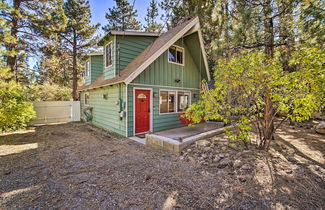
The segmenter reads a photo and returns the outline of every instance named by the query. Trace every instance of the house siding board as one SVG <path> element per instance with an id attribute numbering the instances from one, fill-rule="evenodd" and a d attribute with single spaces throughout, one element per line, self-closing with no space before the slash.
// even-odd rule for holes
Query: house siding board
<path id="1" fill-rule="evenodd" d="M 101 55 L 97 55 L 95 56 L 91 56 L 91 82 L 95 81 L 103 72 L 103 56 Z"/>
<path id="2" fill-rule="evenodd" d="M 90 90 L 86 92 L 82 92 L 80 96 L 81 102 L 81 109 L 87 106 L 93 107 L 92 111 L 93 115 L 92 123 L 95 125 L 117 133 L 121 135 L 125 136 L 126 132 L 126 126 L 125 118 L 120 120 L 119 110 L 120 112 L 120 106 L 115 103 L 121 98 L 124 104 L 126 95 L 125 91 L 126 89 L 124 84 L 119 84 L 117 85 L 109 86 L 107 87 Z M 89 105 L 84 105 L 84 97 L 85 93 L 89 93 Z M 108 93 L 108 99 L 103 99 L 103 94 Z"/>
<path id="3" fill-rule="evenodd" d="M 159 114 L 159 96 L 153 98 L 153 131 L 156 132 L 168 129 L 176 128 L 186 126 L 182 124 L 181 124 L 179 120 L 178 115 L 180 113 Z M 134 115 L 133 111 L 134 106 L 133 97 L 133 92 L 134 88 L 152 88 L 153 92 L 158 94 L 160 90 L 177 90 L 182 91 L 182 88 L 177 88 L 169 87 L 171 88 L 161 87 L 155 87 L 143 85 L 134 85 L 130 84 L 129 86 L 128 84 L 128 136 L 133 136 L 134 128 Z M 196 102 L 199 98 L 194 98 L 194 94 L 199 94 L 199 90 L 185 90 L 191 92 L 191 101 L 192 103 Z"/>
<path id="4" fill-rule="evenodd" d="M 168 62 L 168 50 L 160 56 L 151 64 L 136 78 L 131 82 L 133 83 L 146 84 L 150 84 L 167 86 L 182 87 L 195 88 L 199 88 L 200 81 L 207 78 L 205 71 L 205 69 L 199 68 L 194 61 L 190 50 L 185 41 L 181 42 L 179 39 L 175 44 L 182 47 L 183 46 L 185 50 L 185 62 L 184 66 L 179 65 Z M 178 83 L 175 82 L 175 79 L 179 79 L 182 81 Z"/>
<path id="5" fill-rule="evenodd" d="M 116 41 L 119 45 L 120 49 L 120 58 L 117 65 L 117 71 L 121 71 L 146 48 L 156 39 L 156 37 L 152 37 L 134 36 L 127 36 L 119 35 L 121 36 L 117 36 Z"/>

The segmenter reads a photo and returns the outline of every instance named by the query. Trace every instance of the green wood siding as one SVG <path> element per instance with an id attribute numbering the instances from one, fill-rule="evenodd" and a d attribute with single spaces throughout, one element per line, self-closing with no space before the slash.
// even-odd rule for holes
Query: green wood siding
<path id="1" fill-rule="evenodd" d="M 82 92 L 80 96 L 81 104 L 81 109 L 87 106 L 93 107 L 92 111 L 93 115 L 92 123 L 97 126 L 104 128 L 117 133 L 124 136 L 126 135 L 126 119 L 124 118 L 120 119 L 120 113 L 119 115 L 120 110 L 125 111 L 125 106 L 126 90 L 125 85 L 121 84 L 117 84 L 119 85 L 115 85 Z M 89 105 L 85 105 L 84 102 L 85 93 L 89 93 Z M 103 98 L 103 94 L 108 93 L 108 98 L 107 100 Z M 116 105 L 120 98 L 121 100 L 121 105 Z"/>
<path id="2" fill-rule="evenodd" d="M 115 77 L 116 73 L 116 41 L 115 43 L 116 38 L 115 36 L 111 36 L 104 42 L 103 49 L 103 67 L 103 71 L 105 80 Z M 110 43 L 111 42 L 112 42 L 112 46 L 113 50 L 112 55 L 112 65 L 108 67 L 105 67 L 105 46 Z"/>
<path id="3" fill-rule="evenodd" d="M 120 48 L 120 54 L 119 58 L 117 62 L 117 72 L 122 70 L 135 58 L 147 47 L 157 38 L 155 37 L 134 36 L 117 36 L 116 39 L 116 43 L 118 43 Z"/>
<path id="4" fill-rule="evenodd" d="M 128 112 L 127 110 L 128 118 L 128 136 L 133 136 L 134 125 L 133 100 L 133 91 L 134 87 L 143 88 L 152 88 L 153 92 L 158 94 L 158 97 L 153 97 L 153 132 L 185 126 L 178 120 L 178 113 L 159 114 L 159 94 L 160 90 L 182 90 L 191 91 L 191 104 L 195 103 L 199 98 L 199 97 L 194 98 L 194 94 L 199 96 L 200 92 L 200 83 L 203 79 L 207 79 L 206 71 L 204 65 L 202 56 L 200 59 L 200 47 L 198 37 L 195 33 L 183 39 L 178 40 L 175 44 L 176 45 L 184 48 L 185 52 L 184 66 L 168 62 L 168 50 L 161 55 L 136 78 L 128 86 Z M 179 83 L 175 82 L 176 79 L 182 80 Z M 196 58 L 192 57 L 196 55 Z M 200 67 L 201 62 L 201 69 Z"/>
<path id="5" fill-rule="evenodd" d="M 91 56 L 91 74 L 90 72 L 91 79 L 91 83 L 95 81 L 103 72 L 103 56 L 101 55 L 97 55 L 95 56 Z"/>
<path id="6" fill-rule="evenodd" d="M 158 93 L 158 97 L 154 97 L 152 101 L 153 101 L 153 131 L 155 132 L 163 130 L 175 128 L 184 126 L 186 125 L 181 124 L 178 118 L 178 113 L 159 114 L 159 94 L 160 90 L 177 90 L 182 91 L 182 89 L 181 88 L 177 88 L 155 87 L 150 86 L 134 85 L 128 85 L 128 95 L 127 93 L 128 99 L 127 113 L 128 115 L 128 136 L 133 136 L 134 129 L 134 125 L 133 100 L 133 92 L 134 88 L 152 88 L 154 93 Z M 189 89 L 184 89 L 184 91 L 188 91 L 191 92 L 191 103 L 195 103 L 198 99 L 198 97 L 194 99 L 194 94 L 200 95 L 199 94 L 199 90 Z"/>
<path id="7" fill-rule="evenodd" d="M 95 81 L 103 72 L 103 56 L 101 55 L 91 55 L 93 56 L 88 56 L 90 57 L 86 60 L 90 62 L 90 75 L 85 77 L 85 84 L 88 85 Z"/>
<path id="8" fill-rule="evenodd" d="M 166 86 L 178 87 L 199 88 L 200 81 L 207 78 L 207 76 L 204 68 L 198 69 L 199 63 L 194 62 L 191 51 L 187 45 L 184 38 L 184 43 L 180 40 L 175 44 L 181 47 L 184 47 L 185 52 L 184 66 L 168 62 L 168 50 L 160 56 L 150 65 L 136 78 L 131 83 L 144 84 L 148 84 Z M 180 81 L 178 84 L 175 80 L 180 79 Z"/>

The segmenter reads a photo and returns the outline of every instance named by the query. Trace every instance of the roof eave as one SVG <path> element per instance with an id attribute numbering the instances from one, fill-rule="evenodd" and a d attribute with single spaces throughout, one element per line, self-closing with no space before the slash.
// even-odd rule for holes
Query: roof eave
<path id="1" fill-rule="evenodd" d="M 159 37 L 160 35 L 160 33 L 143 32 L 133 31 L 121 31 L 111 30 L 106 34 L 98 41 L 97 45 L 99 46 L 103 46 L 104 42 L 108 39 L 109 36 L 113 35 L 130 36 L 144 36 L 155 37 Z"/>

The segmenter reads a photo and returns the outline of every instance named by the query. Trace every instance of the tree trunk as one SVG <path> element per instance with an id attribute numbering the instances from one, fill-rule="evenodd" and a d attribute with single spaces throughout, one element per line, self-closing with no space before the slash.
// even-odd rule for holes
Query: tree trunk
<path id="1" fill-rule="evenodd" d="M 9 67 L 14 76 L 14 78 L 9 78 L 11 79 L 15 79 L 18 83 L 18 74 L 17 61 L 18 57 L 16 53 L 15 54 L 11 56 L 12 55 L 7 56 L 7 64 Z M 18 42 L 18 36 L 19 18 L 17 13 L 16 12 L 12 12 L 11 31 L 11 36 L 13 36 Z M 13 51 L 17 51 L 18 44 L 16 41 L 15 43 L 11 43 L 7 45 L 7 47 L 8 51 L 12 52 Z M 13 3 L 14 10 L 19 11 L 21 2 L 20 0 L 14 0 Z"/>
<path id="2" fill-rule="evenodd" d="M 264 32 L 265 36 L 264 41 L 265 52 L 266 56 L 270 59 L 273 59 L 274 55 L 274 30 L 273 26 L 272 9 L 271 0 L 265 0 L 264 5 Z M 265 148 L 266 146 L 266 142 L 271 140 L 273 137 L 274 130 L 273 113 L 273 105 L 271 97 L 271 91 L 268 86 L 265 88 L 264 103 L 264 138 L 261 147 Z"/>
<path id="3" fill-rule="evenodd" d="M 264 5 L 264 37 L 265 35 L 264 41 L 265 53 L 268 58 L 272 59 L 274 56 L 274 30 L 273 26 L 272 9 L 271 0 L 265 0 Z"/>
<path id="4" fill-rule="evenodd" d="M 280 1 L 279 3 L 279 7 L 281 11 L 285 11 L 280 17 L 279 28 L 280 38 L 281 42 L 285 44 L 282 51 L 281 52 L 281 59 L 283 71 L 292 72 L 296 69 L 288 64 L 293 50 L 294 40 L 293 20 L 293 2 L 291 1 Z"/>
<path id="5" fill-rule="evenodd" d="M 74 33 L 73 44 L 73 85 L 72 96 L 74 101 L 77 101 L 79 99 L 77 89 L 78 81 L 77 60 L 77 42 L 76 33 Z"/>

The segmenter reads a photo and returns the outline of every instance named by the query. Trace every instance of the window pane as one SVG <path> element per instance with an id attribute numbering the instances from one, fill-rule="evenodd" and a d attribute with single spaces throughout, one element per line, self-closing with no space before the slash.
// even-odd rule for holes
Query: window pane
<path id="1" fill-rule="evenodd" d="M 177 52 L 177 61 L 175 62 L 182 64 L 183 64 L 183 52 L 182 51 L 178 49 Z"/>
<path id="2" fill-rule="evenodd" d="M 186 92 L 178 92 L 178 111 L 180 111 L 181 112 L 186 110 L 189 106 L 190 93 Z"/>
<path id="3" fill-rule="evenodd" d="M 167 113 L 168 111 L 168 92 L 166 91 L 161 91 L 160 94 L 160 113 Z"/>
<path id="4" fill-rule="evenodd" d="M 175 94 L 176 96 L 175 92 L 168 92 L 168 111 L 169 113 L 174 112 L 175 112 Z"/>
<path id="5" fill-rule="evenodd" d="M 105 56 L 106 63 L 106 65 L 105 63 L 106 67 L 110 66 L 112 63 L 112 45 L 111 43 L 107 45 L 106 44 L 105 50 L 105 54 L 106 58 Z"/>
<path id="6" fill-rule="evenodd" d="M 176 62 L 176 48 L 172 47 L 170 47 L 168 53 L 169 61 L 174 62 Z"/>

